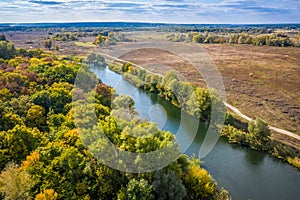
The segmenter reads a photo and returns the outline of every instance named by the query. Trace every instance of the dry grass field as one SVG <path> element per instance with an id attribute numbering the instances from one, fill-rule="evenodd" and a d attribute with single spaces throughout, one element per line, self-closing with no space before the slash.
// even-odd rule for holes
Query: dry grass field
<path id="1" fill-rule="evenodd" d="M 295 48 L 240 45 L 214 44 L 200 44 L 207 51 L 214 63 L 218 68 L 222 76 L 226 90 L 227 97 L 227 101 L 252 118 L 259 117 L 265 120 L 271 125 L 300 134 L 300 103 L 299 99 L 300 89 L 300 48 Z M 177 55 L 160 49 L 152 48 L 141 48 L 121 56 L 121 58 L 146 67 L 150 70 L 163 74 L 166 70 L 174 69 L 180 71 L 185 78 L 190 81 L 201 85 L 201 79 L 193 67 L 189 67 L 190 63 Z"/>
<path id="2" fill-rule="evenodd" d="M 227 94 L 228 102 L 237 107 L 243 112 L 252 117 L 258 116 L 266 120 L 272 125 L 300 134 L 300 102 L 299 98 L 300 90 L 300 48 L 292 48 L 248 46 L 249 45 L 202 45 L 209 53 L 221 72 L 225 85 Z"/>

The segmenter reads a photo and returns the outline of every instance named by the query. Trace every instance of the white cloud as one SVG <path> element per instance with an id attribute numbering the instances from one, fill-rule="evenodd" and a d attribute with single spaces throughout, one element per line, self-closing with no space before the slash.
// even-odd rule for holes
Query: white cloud
<path id="1" fill-rule="evenodd" d="M 214 0 L 207 1 L 205 0 L 120 0 L 114 1 L 110 0 L 11 0 L 3 0 L 0 4 L 0 21 L 5 22 L 32 21 L 30 22 L 41 21 L 128 21 L 174 22 L 187 23 L 239 23 L 243 22 L 261 23 L 265 21 L 280 22 L 299 22 L 300 16 L 299 5 L 300 1 L 296 0 Z"/>

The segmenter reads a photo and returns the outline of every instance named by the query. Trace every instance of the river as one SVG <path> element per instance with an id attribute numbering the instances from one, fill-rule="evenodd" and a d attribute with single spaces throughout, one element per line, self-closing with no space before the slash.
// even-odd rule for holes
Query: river
<path id="1" fill-rule="evenodd" d="M 252 150 L 228 143 L 225 138 L 220 138 L 211 152 L 202 160 L 203 166 L 213 177 L 218 182 L 218 186 L 224 188 L 229 191 L 230 196 L 234 199 L 240 200 L 255 199 L 260 200 L 275 199 L 300 200 L 300 175 L 292 166 L 268 155 L 261 152 L 257 152 Z M 191 126 L 192 120 L 182 120 L 183 118 L 188 119 L 189 117 L 171 104 L 155 94 L 137 88 L 122 78 L 122 76 L 116 73 L 111 71 L 107 68 L 93 68 L 92 70 L 102 82 L 115 88 L 117 93 L 129 95 L 135 100 L 135 107 L 138 111 L 141 117 L 146 118 L 151 121 L 156 122 L 161 129 L 170 131 L 174 134 L 178 133 L 179 125 L 182 133 L 177 139 L 180 145 L 186 144 L 190 144 L 188 149 L 184 153 L 188 155 L 198 155 L 203 139 L 206 133 L 206 127 L 204 123 L 199 123 L 199 127 L 196 135 L 192 134 Z"/>

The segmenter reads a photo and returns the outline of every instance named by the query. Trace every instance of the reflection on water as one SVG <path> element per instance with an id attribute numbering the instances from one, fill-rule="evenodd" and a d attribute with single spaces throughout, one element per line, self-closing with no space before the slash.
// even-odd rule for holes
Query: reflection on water
<path id="1" fill-rule="evenodd" d="M 263 161 L 266 155 L 263 154 L 259 152 L 253 151 L 249 151 L 245 156 L 246 161 L 248 161 L 248 163 L 253 165 L 256 166 L 262 164 Z"/>

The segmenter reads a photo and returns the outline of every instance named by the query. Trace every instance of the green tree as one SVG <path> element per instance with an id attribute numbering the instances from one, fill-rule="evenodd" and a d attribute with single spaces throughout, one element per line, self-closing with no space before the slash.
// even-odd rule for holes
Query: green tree
<path id="1" fill-rule="evenodd" d="M 235 120 L 232 114 L 227 112 L 225 118 L 225 123 L 224 121 L 225 125 L 234 125 L 234 120 Z"/>
<path id="2" fill-rule="evenodd" d="M 238 44 L 238 40 L 240 36 L 237 34 L 230 34 L 229 37 L 229 44 Z"/>
<path id="3" fill-rule="evenodd" d="M 72 99 L 71 91 L 70 91 L 72 87 L 70 84 L 66 83 L 55 83 L 47 90 L 42 90 L 38 92 L 32 96 L 32 100 L 34 104 L 39 105 L 45 108 L 47 113 L 48 111 L 52 109 L 55 113 L 65 113 L 65 114 L 69 111 L 65 106 L 69 103 L 71 103 Z"/>
<path id="4" fill-rule="evenodd" d="M 0 126 L 0 131 L 3 130 L 9 130 L 13 128 L 17 125 L 24 125 L 24 123 L 21 117 L 18 115 L 14 113 L 10 110 L 5 110 L 7 111 L 2 112 L 2 116 L 0 116 L 1 117 Z"/>
<path id="5" fill-rule="evenodd" d="M 5 88 L 1 89 L 0 90 L 0 101 L 6 101 L 6 100 L 11 99 L 12 96 L 13 98 L 13 95 L 10 91 L 9 89 Z M 0 106 L 1 105 L 5 104 L 2 102 L 1 102 Z M 0 81 L 1 79 L 1 74 L 0 76 Z M 0 87 L 2 87 L 1 85 Z"/>
<path id="6" fill-rule="evenodd" d="M 118 171 L 106 166 L 102 165 L 97 165 L 95 171 L 97 179 L 97 183 L 99 199 L 114 199 L 116 198 L 121 187 L 126 184 L 126 177 Z"/>
<path id="7" fill-rule="evenodd" d="M 0 41 L 0 58 L 7 59 L 13 58 L 16 54 L 17 52 L 15 48 L 13 43 L 11 42 L 4 41 Z"/>
<path id="8" fill-rule="evenodd" d="M 67 82 L 71 84 L 74 84 L 78 71 L 78 70 L 80 66 L 75 66 L 62 64 L 58 64 L 53 67 L 47 68 L 46 69 L 42 76 L 44 76 L 49 84 L 50 85 L 54 82 Z M 41 67 L 45 68 L 45 66 L 43 66 Z"/>
<path id="9" fill-rule="evenodd" d="M 44 130 L 44 128 L 46 125 L 46 110 L 42 106 L 36 105 L 32 105 L 27 112 L 26 119 L 26 123 L 28 127 L 37 127 L 41 130 Z"/>
<path id="10" fill-rule="evenodd" d="M 13 129 L 6 132 L 0 132 L 0 138 L 2 138 L 0 141 L 0 159 L 4 159 L 5 160 L 0 160 L 1 165 L 0 166 L 1 170 L 7 163 L 7 161 L 14 161 L 18 163 L 25 159 L 27 155 L 28 155 L 39 146 L 43 146 L 46 142 L 46 138 L 40 132 L 37 128 L 30 128 L 26 127 L 23 125 L 16 125 Z"/>
<path id="11" fill-rule="evenodd" d="M 248 130 L 252 135 L 258 139 L 263 140 L 261 141 L 265 142 L 270 140 L 270 130 L 267 123 L 262 120 L 258 118 L 254 121 L 252 121 L 249 123 Z"/>
<path id="12" fill-rule="evenodd" d="M 30 190 L 32 183 L 32 181 L 29 174 L 22 170 L 17 165 L 13 163 L 9 163 L 4 170 L 4 171 L 1 172 L 0 177 L 0 193 L 3 195 L 4 199 L 18 200 L 25 199 L 30 199 Z"/>
<path id="13" fill-rule="evenodd" d="M 125 62 L 122 66 L 122 72 L 129 72 L 127 71 L 131 68 L 129 67 L 132 67 L 132 64 L 128 62 L 126 64 Z"/>
<path id="14" fill-rule="evenodd" d="M 211 107 L 211 98 L 210 91 L 207 89 L 200 88 L 196 88 L 187 103 L 188 111 L 188 113 L 203 120 L 203 119 L 207 119 L 210 117 Z"/>
<path id="15" fill-rule="evenodd" d="M 242 145 L 249 146 L 249 134 L 247 134 L 240 129 L 238 129 L 230 125 L 225 125 L 222 130 L 221 135 L 222 136 L 226 136 L 230 143 L 236 143 Z"/>
<path id="16" fill-rule="evenodd" d="M 49 112 L 47 118 L 48 118 L 47 120 L 47 124 L 49 128 L 51 131 L 58 130 L 60 129 L 63 124 L 66 120 L 66 119 L 65 115 L 61 113 L 57 114 Z"/>
<path id="17" fill-rule="evenodd" d="M 186 189 L 182 182 L 177 176 L 174 171 L 172 171 L 165 173 L 161 170 L 157 172 L 156 171 L 155 179 L 152 184 L 155 196 L 155 199 L 162 200 L 170 200 L 168 199 L 176 200 L 180 200 L 184 199 L 187 194 Z"/>
<path id="18" fill-rule="evenodd" d="M 182 109 L 187 110 L 188 108 L 188 104 L 187 106 L 188 99 L 189 101 L 194 90 L 194 86 L 187 82 L 181 82 L 179 81 L 175 84 L 174 85 L 173 90 L 175 94 L 179 104 Z"/>
<path id="19" fill-rule="evenodd" d="M 197 33 L 198 34 L 194 35 L 192 40 L 195 42 L 199 43 L 203 43 L 204 42 L 204 38 L 201 34 Z"/>
<path id="20" fill-rule="evenodd" d="M 44 43 L 44 47 L 50 50 L 52 46 L 52 41 L 48 39 L 49 40 L 45 40 Z"/>
<path id="21" fill-rule="evenodd" d="M 152 186 L 148 184 L 148 181 L 144 179 L 136 180 L 137 179 L 133 179 L 131 180 L 130 180 L 127 186 L 125 193 L 125 198 L 118 198 L 121 200 L 121 199 L 128 200 L 150 200 L 154 199 L 154 197 L 152 193 Z M 119 197 L 121 196 L 120 194 Z"/>
<path id="22" fill-rule="evenodd" d="M 171 103 L 178 107 L 179 107 L 178 101 L 176 96 L 175 93 L 175 87 L 179 80 L 176 73 L 172 71 L 168 71 L 162 79 L 160 83 L 160 84 L 157 85 L 157 87 L 159 91 L 159 95 L 165 98 L 166 100 L 171 101 Z"/>
<path id="23" fill-rule="evenodd" d="M 113 109 L 126 108 L 133 109 L 134 107 L 134 102 L 132 98 L 130 96 L 126 95 L 121 95 L 117 97 L 113 100 L 113 101 L 112 105 Z"/>
<path id="24" fill-rule="evenodd" d="M 39 105 L 45 108 L 48 113 L 51 103 L 50 96 L 50 92 L 47 90 L 42 90 L 40 91 L 35 94 L 31 96 L 32 100 L 33 103 L 37 105 Z"/>
<path id="25" fill-rule="evenodd" d="M 151 92 L 156 92 L 158 91 L 157 86 L 157 85 L 161 83 L 161 78 L 162 80 L 161 76 L 160 76 L 156 74 L 147 74 L 145 78 L 145 80 L 147 84 L 144 85 L 145 89 L 147 89 Z"/>
<path id="26" fill-rule="evenodd" d="M 105 67 L 107 66 L 107 62 L 106 64 L 104 57 L 101 56 L 101 55 L 93 53 L 92 53 L 88 54 L 88 55 L 86 60 L 87 64 L 99 67 Z"/>
<path id="27" fill-rule="evenodd" d="M 61 199 L 69 199 L 67 198 L 76 199 L 83 199 L 82 195 L 77 186 L 83 182 L 84 170 L 86 162 L 84 157 L 75 147 L 68 148 L 59 148 L 58 154 L 52 153 L 53 157 L 48 157 L 48 161 L 44 160 L 47 158 L 41 156 L 42 159 L 35 164 L 26 169 L 36 177 L 43 176 L 37 179 L 35 188 L 45 189 L 49 187 L 56 188 L 56 191 Z M 39 153 L 42 155 L 48 151 Z M 43 149 L 39 150 L 43 152 Z"/>
<path id="28" fill-rule="evenodd" d="M 5 35 L 0 33 L 0 41 L 7 41 Z"/>
<path id="29" fill-rule="evenodd" d="M 31 97 L 28 95 L 21 95 L 16 98 L 12 98 L 8 101 L 6 102 L 6 106 L 12 109 L 14 112 L 15 113 L 21 117 L 25 117 L 28 110 L 33 104 L 31 101 Z"/>

